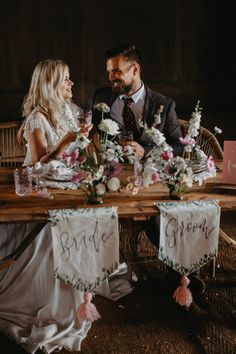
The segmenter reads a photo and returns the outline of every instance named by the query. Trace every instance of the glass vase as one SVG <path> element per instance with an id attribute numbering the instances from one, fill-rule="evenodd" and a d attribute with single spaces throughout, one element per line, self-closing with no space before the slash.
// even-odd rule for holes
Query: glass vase
<path id="1" fill-rule="evenodd" d="M 89 204 L 102 204 L 103 202 L 103 198 L 100 196 L 89 196 L 88 199 L 87 198 Z"/>
<path id="2" fill-rule="evenodd" d="M 98 194 L 97 195 L 96 185 L 93 185 L 88 188 L 89 192 L 88 197 L 87 199 L 88 203 L 93 204 L 102 204 L 103 202 L 103 196 Z"/>
<path id="3" fill-rule="evenodd" d="M 178 200 L 182 200 L 184 199 L 184 195 L 186 188 L 182 186 L 176 185 L 168 185 L 169 189 L 169 198 L 171 199 Z"/>

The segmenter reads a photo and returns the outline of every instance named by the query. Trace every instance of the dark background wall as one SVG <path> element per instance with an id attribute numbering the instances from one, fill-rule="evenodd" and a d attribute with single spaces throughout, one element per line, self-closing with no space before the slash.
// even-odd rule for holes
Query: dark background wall
<path id="1" fill-rule="evenodd" d="M 223 128 L 224 132 L 222 139 L 236 139 L 236 132 L 234 128 L 235 114 L 233 109 L 236 83 L 235 57 L 232 53 L 235 46 L 234 30 L 235 16 L 232 8 L 233 2 L 227 0 L 223 3 L 213 0 L 147 0 L 142 2 L 131 0 L 15 0 L 1 0 L 0 5 L 0 121 L 21 119 L 21 104 L 29 86 L 31 76 L 35 66 L 39 61 L 48 58 L 57 58 L 65 60 L 69 65 L 74 86 L 74 101 L 88 100 L 96 87 L 108 84 L 103 55 L 104 51 L 110 47 L 125 42 L 135 43 L 142 53 L 143 59 L 143 79 L 150 87 L 175 99 L 179 116 L 189 118 L 198 98 L 203 106 L 202 124 L 211 129 L 216 125 Z"/>

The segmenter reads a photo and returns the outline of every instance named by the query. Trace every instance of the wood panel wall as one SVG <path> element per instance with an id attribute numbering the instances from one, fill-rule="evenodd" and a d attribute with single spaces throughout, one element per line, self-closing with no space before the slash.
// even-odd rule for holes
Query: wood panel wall
<path id="1" fill-rule="evenodd" d="M 233 2 L 226 1 L 227 6 L 212 0 L 148 0 L 141 2 L 132 0 L 1 0 L 0 5 L 0 117 L 1 121 L 20 119 L 22 100 L 28 89 L 33 69 L 39 61 L 48 58 L 61 58 L 69 64 L 72 78 L 75 82 L 74 89 L 74 101 L 89 100 L 97 86 L 108 85 L 103 54 L 105 50 L 112 46 L 126 42 L 135 43 L 143 55 L 143 79 L 150 87 L 175 99 L 178 111 L 182 114 L 191 112 L 197 100 L 201 100 L 205 112 L 230 112 L 227 122 L 223 121 L 226 126 L 233 121 L 234 88 L 236 80 L 235 56 L 232 52 L 234 45 L 234 13 L 231 7 Z"/>

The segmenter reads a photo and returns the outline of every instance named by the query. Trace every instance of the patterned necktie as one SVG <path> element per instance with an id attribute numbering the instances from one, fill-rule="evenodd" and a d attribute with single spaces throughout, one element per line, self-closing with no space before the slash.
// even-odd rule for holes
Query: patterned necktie
<path id="1" fill-rule="evenodd" d="M 127 98 L 123 97 L 124 102 L 124 106 L 123 113 L 122 113 L 125 129 L 127 131 L 129 131 L 136 132 L 137 130 L 136 122 L 134 114 L 130 106 L 133 101 L 133 99 L 131 98 Z"/>

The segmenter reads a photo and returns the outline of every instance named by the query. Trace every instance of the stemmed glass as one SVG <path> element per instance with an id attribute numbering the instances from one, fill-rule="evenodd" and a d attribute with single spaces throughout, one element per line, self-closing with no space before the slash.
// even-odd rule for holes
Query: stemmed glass
<path id="1" fill-rule="evenodd" d="M 119 144 L 123 147 L 129 144 L 129 142 L 133 141 L 133 135 L 132 131 L 121 131 L 118 138 L 119 138 Z"/>
<path id="2" fill-rule="evenodd" d="M 90 125 L 92 122 L 92 110 L 82 110 L 84 111 L 80 113 L 78 117 L 78 125 L 81 129 L 85 127 Z"/>

